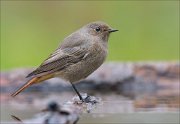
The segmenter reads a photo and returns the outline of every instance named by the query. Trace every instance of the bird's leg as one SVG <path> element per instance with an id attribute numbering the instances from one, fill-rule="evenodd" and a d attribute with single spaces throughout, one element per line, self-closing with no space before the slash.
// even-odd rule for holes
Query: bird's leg
<path id="1" fill-rule="evenodd" d="M 91 97 L 89 95 L 85 98 L 84 99 L 76 88 L 74 84 L 71 83 L 73 88 L 79 97 L 79 98 L 82 102 L 96 104 L 94 103 L 98 103 L 97 102 L 93 100 L 94 101 L 91 101 Z"/>
<path id="2" fill-rule="evenodd" d="M 82 99 L 83 103 L 84 101 L 82 97 L 76 88 L 74 84 L 71 83 L 73 88 L 79 97 L 81 101 Z"/>

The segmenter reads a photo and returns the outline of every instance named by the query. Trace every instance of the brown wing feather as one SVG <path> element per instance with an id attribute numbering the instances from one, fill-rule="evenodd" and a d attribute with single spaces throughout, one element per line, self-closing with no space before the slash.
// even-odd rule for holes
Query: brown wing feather
<path id="1" fill-rule="evenodd" d="M 41 76 L 58 71 L 62 70 L 63 69 L 72 64 L 76 63 L 82 59 L 83 59 L 84 55 L 87 53 L 87 49 L 85 49 L 87 44 L 88 42 L 86 37 L 80 36 L 81 34 L 77 32 L 76 32 L 72 34 L 71 35 L 64 39 L 63 43 L 42 63 L 39 67 L 27 76 L 28 77 L 36 77 Z"/>
<path id="2" fill-rule="evenodd" d="M 61 50 L 59 49 L 60 52 L 58 52 L 56 51 L 57 54 L 54 54 L 50 55 L 50 57 L 43 62 L 38 68 L 27 76 L 28 77 L 34 76 L 36 77 L 51 73 L 62 70 L 63 69 L 72 64 L 74 64 L 78 62 L 82 59 L 83 59 L 84 55 L 86 54 L 86 50 L 80 47 L 76 47 L 72 48 L 67 48 L 63 50 Z"/>

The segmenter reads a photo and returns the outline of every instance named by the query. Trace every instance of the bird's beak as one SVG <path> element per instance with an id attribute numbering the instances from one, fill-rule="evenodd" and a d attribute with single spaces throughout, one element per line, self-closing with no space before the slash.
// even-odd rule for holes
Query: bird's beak
<path id="1" fill-rule="evenodd" d="M 108 29 L 109 33 L 119 31 L 116 29 L 109 29 L 109 31 Z"/>

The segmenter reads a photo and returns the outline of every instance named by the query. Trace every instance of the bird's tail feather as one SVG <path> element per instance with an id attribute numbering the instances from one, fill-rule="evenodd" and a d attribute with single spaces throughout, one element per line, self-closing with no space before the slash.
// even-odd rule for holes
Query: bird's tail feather
<path id="1" fill-rule="evenodd" d="M 39 78 L 34 77 L 36 78 L 33 78 L 26 83 L 17 90 L 15 91 L 17 92 L 15 92 L 10 96 L 14 97 L 24 90 L 25 89 L 36 82 L 38 79 Z"/>
<path id="2" fill-rule="evenodd" d="M 13 97 L 14 97 L 24 90 L 25 89 L 32 85 L 33 84 L 46 80 L 53 77 L 51 76 L 53 75 L 46 75 L 48 76 L 36 77 L 35 77 L 31 79 L 17 90 L 15 90 L 17 91 L 10 95 Z"/>

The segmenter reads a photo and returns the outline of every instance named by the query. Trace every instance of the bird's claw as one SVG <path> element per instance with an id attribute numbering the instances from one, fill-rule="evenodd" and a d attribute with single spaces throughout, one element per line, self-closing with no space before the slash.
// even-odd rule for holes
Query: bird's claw
<path id="1" fill-rule="evenodd" d="M 92 100 L 91 97 L 92 96 L 87 95 L 86 98 L 82 98 L 81 101 L 87 103 L 96 104 L 98 102 L 96 100 Z"/>

